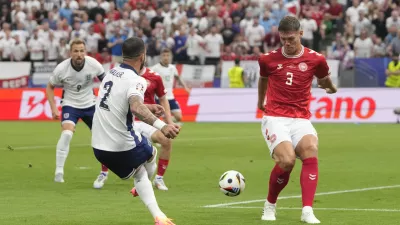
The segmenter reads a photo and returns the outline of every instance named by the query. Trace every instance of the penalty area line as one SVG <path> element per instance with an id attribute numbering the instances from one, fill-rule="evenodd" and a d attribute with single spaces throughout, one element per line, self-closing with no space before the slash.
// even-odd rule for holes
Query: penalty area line
<path id="1" fill-rule="evenodd" d="M 316 193 L 316 196 L 320 196 L 331 195 L 346 193 L 360 192 L 377 190 L 388 189 L 396 188 L 400 188 L 400 185 L 393 185 L 389 186 L 384 186 L 365 188 L 336 191 L 326 192 Z M 248 204 L 260 202 L 264 202 L 266 200 L 264 199 L 260 199 L 256 200 L 253 200 L 236 202 L 208 205 L 202 207 L 207 208 L 212 208 L 225 207 L 235 205 Z M 293 195 L 291 196 L 284 196 L 277 198 L 280 199 L 292 199 L 301 198 L 301 195 Z"/>
<path id="2" fill-rule="evenodd" d="M 333 211 L 361 211 L 380 212 L 400 212 L 400 209 L 368 209 L 350 208 L 313 208 L 313 210 Z M 263 207 L 242 206 L 227 206 L 225 207 L 220 207 L 218 208 L 239 209 L 263 209 Z M 277 207 L 277 210 L 302 210 L 302 208 L 288 207 Z"/>

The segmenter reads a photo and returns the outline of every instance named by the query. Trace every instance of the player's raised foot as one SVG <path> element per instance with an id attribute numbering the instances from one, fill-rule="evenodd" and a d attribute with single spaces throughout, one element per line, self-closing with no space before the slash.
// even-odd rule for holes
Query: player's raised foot
<path id="1" fill-rule="evenodd" d="M 106 181 L 108 178 L 108 174 L 103 172 L 101 172 L 99 176 L 96 179 L 93 184 L 93 188 L 97 189 L 101 189 L 104 185 Z"/>
<path id="2" fill-rule="evenodd" d="M 168 189 L 168 188 L 165 184 L 163 178 L 163 177 L 158 176 L 157 175 L 153 181 L 153 185 L 158 189 L 163 191 L 167 191 Z"/>
<path id="3" fill-rule="evenodd" d="M 137 192 L 135 187 L 134 186 L 130 192 L 131 193 L 133 197 L 135 197 L 139 196 L 138 192 Z"/>
<path id="4" fill-rule="evenodd" d="M 156 217 L 155 221 L 155 225 L 176 225 L 170 220 L 172 219 L 166 218 L 164 218 Z"/>
<path id="5" fill-rule="evenodd" d="M 304 206 L 302 210 L 301 221 L 310 224 L 317 224 L 321 223 L 315 216 L 313 212 L 313 211 L 312 207 L 308 206 Z"/>
<path id="6" fill-rule="evenodd" d="M 263 213 L 261 219 L 265 221 L 275 221 L 276 219 L 276 203 L 274 204 L 270 203 L 267 201 L 266 201 L 264 206 Z"/>
<path id="7" fill-rule="evenodd" d="M 63 174 L 64 173 L 56 173 L 55 176 L 54 181 L 58 183 L 64 183 Z"/>

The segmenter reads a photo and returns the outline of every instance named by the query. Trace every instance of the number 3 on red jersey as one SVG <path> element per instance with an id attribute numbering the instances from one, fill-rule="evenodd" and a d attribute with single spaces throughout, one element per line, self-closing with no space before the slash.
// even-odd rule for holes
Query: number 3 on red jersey
<path id="1" fill-rule="evenodd" d="M 287 76 L 286 85 L 292 85 L 293 81 L 293 73 L 289 72 L 287 72 L 286 75 Z"/>

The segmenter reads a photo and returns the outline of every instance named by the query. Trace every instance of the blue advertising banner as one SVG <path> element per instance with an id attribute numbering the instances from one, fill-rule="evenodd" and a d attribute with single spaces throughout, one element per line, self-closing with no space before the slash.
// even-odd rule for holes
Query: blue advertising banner
<path id="1" fill-rule="evenodd" d="M 391 59 L 389 58 L 362 58 L 360 59 L 355 59 L 355 87 L 383 87 L 386 79 L 385 71 L 387 66 Z"/>

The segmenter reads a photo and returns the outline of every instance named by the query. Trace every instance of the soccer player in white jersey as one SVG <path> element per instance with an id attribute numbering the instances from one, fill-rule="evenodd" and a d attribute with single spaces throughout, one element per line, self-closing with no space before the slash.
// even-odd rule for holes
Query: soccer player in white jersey
<path id="1" fill-rule="evenodd" d="M 127 179 L 133 176 L 134 180 L 134 184 L 139 196 L 151 213 L 155 220 L 155 225 L 174 225 L 160 209 L 157 203 L 152 185 L 149 178 L 153 175 L 156 169 L 155 159 L 156 157 L 156 148 L 153 148 L 147 139 L 134 129 L 134 119 L 137 117 L 144 122 L 155 127 L 163 133 L 167 138 L 174 138 L 179 134 L 180 126 L 173 124 L 168 125 L 156 117 L 162 115 L 164 111 L 163 107 L 157 104 L 145 105 L 143 102 L 147 85 L 146 81 L 143 77 L 139 76 L 137 71 L 141 71 L 144 65 L 146 52 L 144 43 L 141 38 L 133 37 L 124 41 L 122 46 L 123 62 L 120 66 L 112 69 L 105 76 L 101 84 L 96 104 L 96 111 L 93 119 L 92 136 L 92 145 L 95 156 L 100 162 L 122 179 Z"/>
<path id="2" fill-rule="evenodd" d="M 169 102 L 172 115 L 175 121 L 173 122 L 180 122 L 182 118 L 182 113 L 178 103 L 175 99 L 173 92 L 175 77 L 179 83 L 183 86 L 189 94 L 190 90 L 185 83 L 180 77 L 176 68 L 174 65 L 170 64 L 171 58 L 171 52 L 168 48 L 164 48 L 161 53 L 161 61 L 150 69 L 157 73 L 161 76 L 165 87 L 167 91 L 167 98 Z"/>
<path id="3" fill-rule="evenodd" d="M 98 77 L 101 81 L 104 76 L 104 70 L 101 64 L 92 57 L 86 56 L 85 44 L 81 39 L 76 39 L 71 42 L 70 46 L 71 58 L 65 60 L 56 67 L 51 76 L 46 89 L 46 96 L 52 111 L 52 115 L 54 119 L 59 119 L 60 113 L 56 106 L 54 99 L 54 88 L 57 86 L 63 86 L 61 119 L 62 130 L 61 135 L 56 147 L 56 161 L 55 182 L 64 183 L 64 165 L 69 152 L 70 142 L 75 131 L 75 126 L 80 118 L 91 130 L 93 116 L 95 109 L 95 96 L 93 92 L 93 78 Z"/>

